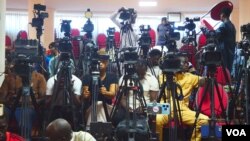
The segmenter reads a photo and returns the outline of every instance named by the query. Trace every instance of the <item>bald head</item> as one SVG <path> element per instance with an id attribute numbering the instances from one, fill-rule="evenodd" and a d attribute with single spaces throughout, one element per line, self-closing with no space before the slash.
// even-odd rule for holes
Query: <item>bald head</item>
<path id="1" fill-rule="evenodd" d="M 57 119 L 53 121 L 47 126 L 46 130 L 46 134 L 49 138 L 51 140 L 56 141 L 58 140 L 63 141 L 69 141 L 71 140 L 71 136 L 72 132 L 71 125 L 64 119 L 58 118 L 60 119 Z"/>

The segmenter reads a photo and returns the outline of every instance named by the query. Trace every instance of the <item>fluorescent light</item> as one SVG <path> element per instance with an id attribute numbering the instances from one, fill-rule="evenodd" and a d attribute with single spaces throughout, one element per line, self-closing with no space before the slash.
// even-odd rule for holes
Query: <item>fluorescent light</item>
<path id="1" fill-rule="evenodd" d="M 153 7 L 157 6 L 157 2 L 155 1 L 140 1 L 139 4 L 140 7 Z"/>

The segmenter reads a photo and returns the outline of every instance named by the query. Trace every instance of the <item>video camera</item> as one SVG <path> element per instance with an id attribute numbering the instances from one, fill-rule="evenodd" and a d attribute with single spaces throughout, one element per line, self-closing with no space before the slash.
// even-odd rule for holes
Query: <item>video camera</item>
<path id="1" fill-rule="evenodd" d="M 57 47 L 60 52 L 71 53 L 72 49 L 71 36 L 71 25 L 70 27 L 71 20 L 63 20 L 61 24 L 61 32 L 64 32 L 64 37 L 57 42 L 58 47 L 57 45 Z"/>
<path id="2" fill-rule="evenodd" d="M 240 31 L 244 34 L 248 34 L 249 36 L 250 32 L 250 23 L 243 25 L 240 27 Z"/>
<path id="3" fill-rule="evenodd" d="M 179 52 L 167 52 L 164 56 L 160 61 L 159 63 L 159 67 L 161 68 L 164 73 L 175 73 L 181 71 L 182 69 L 180 57 L 181 56 L 183 55 Z"/>
<path id="4" fill-rule="evenodd" d="M 40 12 L 42 11 L 46 11 L 46 6 L 44 5 L 38 4 L 34 4 L 34 9 L 33 7 L 34 11 L 34 18 L 32 20 L 32 24 L 31 22 L 32 27 L 36 27 L 38 28 L 42 27 L 44 23 L 44 19 L 47 18 L 48 18 L 48 13 L 44 12 Z"/>
<path id="5" fill-rule="evenodd" d="M 194 17 L 196 18 L 191 19 L 187 17 L 186 18 L 184 24 L 185 22 L 185 26 L 180 26 L 179 25 L 178 30 L 184 30 L 182 31 L 186 30 L 186 38 L 185 36 L 182 40 L 182 43 L 187 43 L 194 42 L 196 47 L 197 44 L 196 39 L 196 30 L 195 32 L 196 24 L 193 22 L 200 21 L 200 18 L 198 17 Z"/>
<path id="6" fill-rule="evenodd" d="M 124 9 L 126 8 L 122 8 L 117 12 L 121 12 L 119 18 L 125 21 L 129 20 L 133 21 L 131 20 L 135 19 L 136 15 L 136 13 L 134 9 L 132 8 Z"/>
<path id="7" fill-rule="evenodd" d="M 88 8 L 86 12 L 85 13 L 85 18 L 87 18 L 88 19 L 84 25 L 83 29 L 84 30 L 82 31 L 87 33 L 87 36 L 90 40 L 92 37 L 92 33 L 94 29 L 94 26 L 90 19 L 92 17 L 92 13 L 89 8 Z"/>
<path id="8" fill-rule="evenodd" d="M 113 28 L 109 27 L 107 31 L 107 35 L 110 36 L 114 37 L 115 31 L 115 27 L 111 27 Z"/>
<path id="9" fill-rule="evenodd" d="M 134 47 L 126 47 L 128 48 L 124 48 L 121 50 L 123 53 L 121 56 L 121 62 L 125 63 L 126 64 L 133 64 L 137 63 L 137 61 L 139 57 L 137 52 L 135 50 L 137 49 Z"/>
<path id="10" fill-rule="evenodd" d="M 151 30 L 150 25 L 144 26 L 146 25 L 141 25 L 140 27 L 141 37 L 139 39 L 139 46 L 143 48 L 149 48 L 151 44 L 151 38 L 149 32 Z"/>
<path id="11" fill-rule="evenodd" d="M 71 20 L 62 20 L 61 27 L 61 32 L 64 32 L 65 37 L 70 37 L 71 27 L 70 22 L 71 24 Z"/>
<path id="12" fill-rule="evenodd" d="M 207 44 L 207 45 L 202 48 L 204 48 L 204 52 L 202 54 L 201 58 L 201 62 L 203 65 L 212 66 L 210 65 L 214 66 L 221 65 L 222 61 L 222 56 L 221 52 L 217 51 L 216 50 L 217 45 L 214 43 L 211 43 Z"/>

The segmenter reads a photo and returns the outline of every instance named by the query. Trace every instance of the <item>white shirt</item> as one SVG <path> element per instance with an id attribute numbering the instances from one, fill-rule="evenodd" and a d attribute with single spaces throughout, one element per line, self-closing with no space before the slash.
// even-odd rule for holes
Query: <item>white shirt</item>
<path id="1" fill-rule="evenodd" d="M 149 92 L 152 91 L 159 91 L 159 84 L 157 79 L 150 73 L 146 73 L 145 78 L 139 81 L 143 88 L 143 92 L 146 103 L 149 103 L 150 101 L 150 96 Z M 129 92 L 129 106 L 132 110 L 133 108 L 133 92 L 131 89 Z M 124 85 L 124 81 L 123 84 L 121 84 L 123 80 L 123 77 L 125 76 L 122 76 L 119 81 L 119 86 Z M 124 103 L 126 103 L 126 98 L 123 93 L 123 96 L 121 101 Z M 139 102 L 140 101 L 136 100 L 136 107 L 137 109 L 140 105 L 139 106 Z M 128 79 L 128 83 L 130 82 Z"/>
<path id="2" fill-rule="evenodd" d="M 147 73 L 153 74 L 151 75 L 154 75 L 151 70 L 152 68 L 154 72 L 156 76 L 154 76 L 158 79 L 160 74 L 162 74 L 162 71 L 159 66 L 154 66 L 150 68 L 148 66 Z"/>
<path id="3" fill-rule="evenodd" d="M 71 141 L 96 141 L 96 140 L 91 134 L 87 132 L 80 131 L 78 132 L 74 132 L 72 133 L 72 137 Z"/>
<path id="4" fill-rule="evenodd" d="M 81 95 L 82 81 L 74 75 L 72 75 L 71 81 L 73 81 L 73 86 L 72 91 L 73 89 L 74 94 L 79 95 Z M 57 81 L 57 75 L 53 75 L 55 76 L 50 77 L 48 81 L 47 80 L 47 84 L 46 95 L 51 95 L 53 94 L 53 90 L 55 82 L 56 79 Z"/>

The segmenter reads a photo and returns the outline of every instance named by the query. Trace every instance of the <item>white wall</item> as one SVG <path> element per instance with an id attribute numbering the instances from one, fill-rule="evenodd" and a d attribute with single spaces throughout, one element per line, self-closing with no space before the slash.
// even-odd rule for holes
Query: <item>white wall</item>
<path id="1" fill-rule="evenodd" d="M 1 65 L 0 70 L 0 86 L 1 86 L 4 79 L 3 71 L 4 72 L 5 70 L 5 66 L 4 68 L 5 64 L 5 18 L 6 4 L 6 0 L 0 0 L 0 67 Z"/>

